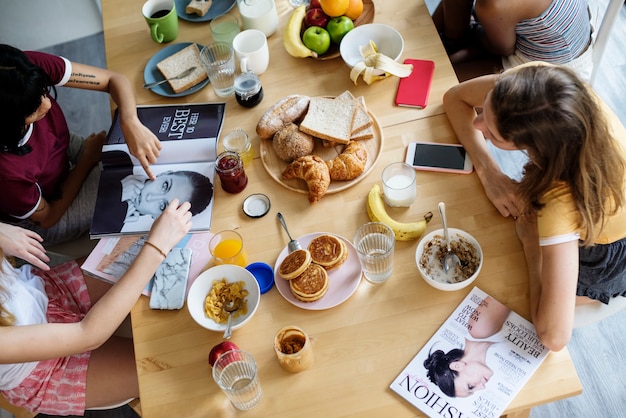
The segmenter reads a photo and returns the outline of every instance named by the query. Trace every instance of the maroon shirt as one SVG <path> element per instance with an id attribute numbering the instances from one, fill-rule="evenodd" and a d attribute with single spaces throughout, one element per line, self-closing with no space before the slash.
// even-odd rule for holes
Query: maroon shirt
<path id="1" fill-rule="evenodd" d="M 51 109 L 43 119 L 34 123 L 33 128 L 27 143 L 33 149 L 30 153 L 20 156 L 9 153 L 0 153 L 0 183 L 2 187 L 2 197 L 0 201 L 0 216 L 5 219 L 25 219 L 32 215 L 42 197 L 47 200 L 53 200 L 59 196 L 60 187 L 69 172 L 69 162 L 67 154 L 67 149 L 69 145 L 70 135 L 65 117 L 59 105 L 51 97 Z M 56 85 L 62 82 L 67 68 L 66 61 L 59 57 L 39 52 L 25 52 L 31 61 L 42 68 Z"/>

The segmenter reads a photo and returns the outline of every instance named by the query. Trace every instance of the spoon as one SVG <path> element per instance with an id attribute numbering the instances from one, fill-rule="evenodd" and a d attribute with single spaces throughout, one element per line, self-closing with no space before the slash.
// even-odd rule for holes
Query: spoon
<path id="1" fill-rule="evenodd" d="M 442 219 L 442 223 L 444 232 L 444 236 L 447 250 L 443 258 L 442 262 L 445 273 L 454 268 L 458 264 L 460 264 L 460 260 L 458 257 L 451 249 L 448 231 L 447 224 L 445 208 L 445 202 L 439 202 L 438 207 L 440 215 Z"/>
<path id="2" fill-rule="evenodd" d="M 296 240 L 292 238 L 287 228 L 283 215 L 279 212 L 278 211 L 277 216 L 281 224 L 285 230 L 290 240 L 288 244 L 288 249 L 289 253 L 291 253 L 297 250 L 301 249 L 301 247 L 300 243 Z"/>
<path id="3" fill-rule="evenodd" d="M 229 313 L 228 318 L 227 326 L 224 333 L 223 338 L 226 339 L 230 339 L 232 334 L 232 313 L 236 311 L 240 308 L 241 304 L 241 299 L 235 297 L 235 299 L 227 301 L 223 307 L 223 310 Z"/>
<path id="4" fill-rule="evenodd" d="M 142 88 L 148 89 L 164 83 L 168 81 L 169 80 L 176 80 L 184 78 L 188 76 L 194 71 L 195 71 L 197 67 L 193 67 L 189 68 L 176 76 L 171 78 L 151 83 L 144 84 Z"/>

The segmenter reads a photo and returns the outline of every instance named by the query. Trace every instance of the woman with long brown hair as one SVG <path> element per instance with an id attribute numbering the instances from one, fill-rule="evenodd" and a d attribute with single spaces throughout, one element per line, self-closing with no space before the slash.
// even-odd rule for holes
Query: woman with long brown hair
<path id="1" fill-rule="evenodd" d="M 526 257 L 530 282 L 531 316 L 542 342 L 553 351 L 565 346 L 571 337 L 576 303 L 609 303 L 612 298 L 626 296 L 626 211 L 624 207 L 624 184 L 626 173 L 626 130 L 615 115 L 583 80 L 568 68 L 531 62 L 497 75 L 491 75 L 469 80 L 450 89 L 444 96 L 444 107 L 455 132 L 470 155 L 487 196 L 502 215 L 513 217 Z M 490 152 L 485 139 L 502 150 L 523 150 L 529 158 L 518 183 L 505 175 Z"/>

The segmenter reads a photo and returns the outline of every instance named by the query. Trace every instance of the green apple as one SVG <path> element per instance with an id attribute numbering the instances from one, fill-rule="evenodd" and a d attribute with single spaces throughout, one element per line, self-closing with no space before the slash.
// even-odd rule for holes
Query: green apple
<path id="1" fill-rule="evenodd" d="M 329 49 L 331 42 L 331 38 L 328 31 L 322 27 L 316 26 L 311 26 L 305 30 L 302 36 L 302 40 L 306 47 L 310 49 L 320 55 L 324 54 Z"/>
<path id="2" fill-rule="evenodd" d="M 327 24 L 326 28 L 330 35 L 330 38 L 333 43 L 338 44 L 340 43 L 342 39 L 350 30 L 354 29 L 354 24 L 352 20 L 346 16 L 340 16 L 338 17 L 332 17 Z"/>

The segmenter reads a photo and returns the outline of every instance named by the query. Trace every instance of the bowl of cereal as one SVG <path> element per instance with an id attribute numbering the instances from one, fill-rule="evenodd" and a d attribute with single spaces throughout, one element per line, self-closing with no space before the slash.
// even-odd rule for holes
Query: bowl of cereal
<path id="1" fill-rule="evenodd" d="M 260 289 L 257 281 L 252 273 L 244 268 L 237 265 L 224 264 L 212 267 L 200 274 L 190 287 L 187 298 L 187 307 L 190 314 L 197 324 L 205 328 L 214 331 L 225 331 L 229 314 L 223 310 L 224 303 L 233 298 L 239 298 L 243 300 L 241 306 L 237 311 L 233 312 L 232 325 L 233 330 L 240 328 L 251 319 L 258 307 L 260 300 Z"/>
<path id="2" fill-rule="evenodd" d="M 446 250 L 443 229 L 437 229 L 424 236 L 417 245 L 415 258 L 418 269 L 423 279 L 430 285 L 440 290 L 449 291 L 459 290 L 468 286 L 476 279 L 483 265 L 483 255 L 481 246 L 473 236 L 462 230 L 454 228 L 448 228 L 450 239 L 451 249 L 460 258 L 460 264 L 446 273 L 443 268 L 442 260 Z"/>

